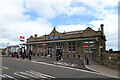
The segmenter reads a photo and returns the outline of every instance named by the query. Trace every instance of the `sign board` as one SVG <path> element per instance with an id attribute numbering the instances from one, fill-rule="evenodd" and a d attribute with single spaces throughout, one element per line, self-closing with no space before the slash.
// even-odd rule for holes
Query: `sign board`
<path id="1" fill-rule="evenodd" d="M 103 48 L 103 46 L 99 46 L 99 48 Z"/>
<path id="2" fill-rule="evenodd" d="M 59 36 L 55 36 L 51 37 L 48 37 L 48 39 L 57 39 L 61 37 Z"/>
<path id="3" fill-rule="evenodd" d="M 84 44 L 83 46 L 84 48 L 88 48 L 88 44 Z"/>
<path id="4" fill-rule="evenodd" d="M 42 43 L 42 46 L 46 46 L 46 43 Z"/>
<path id="5" fill-rule="evenodd" d="M 24 41 L 25 37 L 24 36 L 20 36 L 20 41 Z"/>

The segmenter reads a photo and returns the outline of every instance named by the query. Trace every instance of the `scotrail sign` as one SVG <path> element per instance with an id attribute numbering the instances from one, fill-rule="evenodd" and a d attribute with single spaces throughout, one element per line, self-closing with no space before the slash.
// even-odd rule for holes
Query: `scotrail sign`
<path id="1" fill-rule="evenodd" d="M 24 36 L 20 36 L 20 41 L 24 41 L 25 37 Z"/>

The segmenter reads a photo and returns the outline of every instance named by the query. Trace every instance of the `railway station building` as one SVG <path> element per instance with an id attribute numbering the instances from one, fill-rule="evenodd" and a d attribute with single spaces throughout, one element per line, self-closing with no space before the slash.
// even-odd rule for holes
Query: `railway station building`
<path id="1" fill-rule="evenodd" d="M 89 27 L 84 30 L 79 30 L 75 31 L 65 32 L 62 33 L 57 31 L 55 27 L 54 28 L 50 34 L 46 35 L 45 35 L 38 37 L 37 34 L 33 36 L 32 34 L 29 38 L 28 38 L 26 43 L 24 44 L 27 48 L 27 53 L 29 53 L 29 50 L 32 50 L 33 54 L 41 56 L 44 56 L 46 54 L 50 54 L 51 52 L 52 56 L 56 56 L 56 50 L 58 49 L 62 49 L 63 58 L 64 57 L 70 57 L 79 58 L 83 57 L 85 53 L 93 53 L 104 52 L 106 49 L 106 38 L 104 34 L 104 26 L 105 25 L 101 24 L 99 29 L 97 30 L 99 31 L 96 31 Z"/>

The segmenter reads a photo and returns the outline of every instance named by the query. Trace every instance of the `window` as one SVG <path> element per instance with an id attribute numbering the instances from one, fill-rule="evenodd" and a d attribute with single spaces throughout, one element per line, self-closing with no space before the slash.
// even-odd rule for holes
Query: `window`
<path id="1" fill-rule="evenodd" d="M 69 45 L 69 51 L 71 51 L 71 47 Z"/>
<path id="2" fill-rule="evenodd" d="M 94 41 L 87 41 L 85 42 L 84 43 L 84 44 L 88 44 L 88 48 L 84 48 L 84 52 L 94 52 L 92 50 L 94 47 Z"/>
<path id="3" fill-rule="evenodd" d="M 74 45 L 72 51 L 75 51 L 75 47 Z"/>
<path id="4" fill-rule="evenodd" d="M 69 47 L 71 44 L 71 42 L 69 42 Z"/>
<path id="5" fill-rule="evenodd" d="M 74 53 L 75 49 L 75 42 L 70 42 L 68 43 L 69 47 L 68 45 L 68 51 L 72 51 L 71 52 L 73 51 Z"/>
<path id="6" fill-rule="evenodd" d="M 75 45 L 75 42 L 72 42 L 73 45 Z"/>
<path id="7" fill-rule="evenodd" d="M 63 44 L 59 42 L 58 44 L 57 42 L 57 46 L 61 46 Z"/>

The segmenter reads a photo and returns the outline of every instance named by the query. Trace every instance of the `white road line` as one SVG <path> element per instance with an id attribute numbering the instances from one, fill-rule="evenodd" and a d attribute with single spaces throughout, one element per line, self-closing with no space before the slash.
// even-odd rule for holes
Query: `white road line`
<path id="1" fill-rule="evenodd" d="M 29 70 L 30 71 L 40 75 L 42 75 L 46 77 L 55 78 L 55 77 L 45 74 L 41 73 L 35 71 Z"/>
<path id="2" fill-rule="evenodd" d="M 85 72 L 92 73 L 96 73 L 94 72 L 93 72 L 85 70 L 79 69 L 68 67 L 57 65 L 47 63 L 41 62 L 32 61 L 32 62 L 42 64 L 51 66 L 60 67 L 62 68 L 75 70 Z"/>
<path id="3" fill-rule="evenodd" d="M 34 78 L 39 78 L 37 77 L 32 75 L 25 72 L 20 72 L 21 74 Z"/>
<path id="4" fill-rule="evenodd" d="M 0 76 L 0 77 L 5 78 L 5 76 L 1 75 Z"/>
<path id="5" fill-rule="evenodd" d="M 41 62 L 33 61 L 31 62 L 42 64 L 52 66 L 63 68 L 68 69 L 79 71 L 90 73 L 96 74 L 104 76 L 111 77 L 113 78 L 113 77 L 105 74 L 100 73 L 96 72 L 93 72 L 85 70 L 79 69 L 68 67 L 57 65 L 47 63 Z M 115 76 L 114 79 L 115 78 L 116 78 Z"/>
<path id="6" fill-rule="evenodd" d="M 42 75 L 38 74 L 37 74 L 29 71 L 25 71 L 36 76 L 42 78 L 48 78 L 43 76 Z"/>
<path id="7" fill-rule="evenodd" d="M 16 72 L 15 74 L 14 72 L 14 74 L 23 78 L 29 79 L 29 77 L 24 76 Z"/>
<path id="8" fill-rule="evenodd" d="M 4 74 L 3 75 L 5 76 L 12 79 L 17 80 L 19 80 L 14 78 L 14 77 Z"/>

